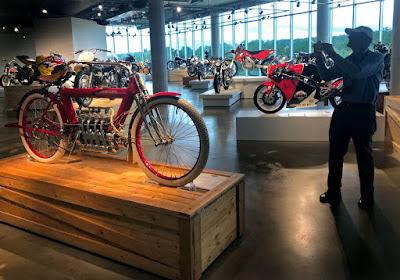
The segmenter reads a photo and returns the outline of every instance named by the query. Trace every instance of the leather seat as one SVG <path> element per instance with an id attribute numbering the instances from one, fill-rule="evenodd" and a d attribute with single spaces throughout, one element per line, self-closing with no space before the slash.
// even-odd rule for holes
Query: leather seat
<path id="1" fill-rule="evenodd" d="M 64 76 L 67 72 L 67 70 L 59 72 L 58 72 L 47 76 L 43 75 L 38 76 L 38 80 L 40 81 L 47 82 L 53 82 L 59 79 Z"/>

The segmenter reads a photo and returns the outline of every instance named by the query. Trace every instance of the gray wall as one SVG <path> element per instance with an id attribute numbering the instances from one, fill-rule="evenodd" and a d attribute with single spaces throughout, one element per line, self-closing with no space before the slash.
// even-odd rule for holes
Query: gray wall
<path id="1" fill-rule="evenodd" d="M 14 34 L 16 33 L 10 34 L 0 34 L 0 58 L 4 58 L 8 60 L 12 59 L 17 55 L 27 55 L 33 58 L 37 57 L 36 56 L 35 38 L 30 29 L 30 32 L 25 33 L 27 38 L 23 39 L 21 33 Z M 2 60 L 0 60 L 0 75 L 2 75 L 4 70 L 5 62 Z M 23 63 L 18 63 L 21 65 Z"/>
<path id="2" fill-rule="evenodd" d="M 71 18 L 67 17 L 68 18 L 55 18 L 43 19 L 36 21 L 34 27 L 35 31 L 36 43 L 36 51 L 37 55 L 49 55 L 50 52 L 58 53 L 62 55 L 66 60 L 72 60 L 74 51 L 73 47 L 72 34 L 72 29 Z"/>
<path id="3" fill-rule="evenodd" d="M 96 22 L 77 18 L 71 18 L 72 30 L 73 48 L 75 52 L 81 49 L 88 50 L 94 48 L 107 49 L 106 40 L 106 35 L 105 26 L 98 25 Z M 100 53 L 96 53 L 96 57 L 102 59 L 106 59 L 106 53 L 102 53 L 98 52 Z M 75 59 L 79 58 L 76 55 Z"/>

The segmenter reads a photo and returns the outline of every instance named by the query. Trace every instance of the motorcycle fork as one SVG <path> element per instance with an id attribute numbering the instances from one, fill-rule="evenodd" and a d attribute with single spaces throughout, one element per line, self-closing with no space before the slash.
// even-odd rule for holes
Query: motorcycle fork
<path id="1" fill-rule="evenodd" d="M 135 100 L 140 113 L 143 119 L 143 123 L 145 124 L 145 127 L 149 133 L 150 136 L 154 142 L 156 146 L 170 142 L 172 139 L 171 135 L 168 133 L 158 108 L 154 109 L 156 115 L 158 119 L 158 121 L 154 116 L 152 111 L 149 107 L 146 100 L 143 95 L 135 95 Z M 152 127 L 154 132 L 149 128 Z M 147 119 L 146 112 L 148 117 Z"/>

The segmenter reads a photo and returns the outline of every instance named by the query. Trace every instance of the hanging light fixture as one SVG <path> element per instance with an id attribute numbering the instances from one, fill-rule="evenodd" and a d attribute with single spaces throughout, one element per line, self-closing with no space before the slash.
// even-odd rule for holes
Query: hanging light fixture
<path id="1" fill-rule="evenodd" d="M 42 9 L 42 13 L 44 14 L 48 14 L 48 11 L 46 9 Z"/>
<path id="2" fill-rule="evenodd" d="M 98 9 L 101 11 L 103 11 L 103 5 L 99 4 L 101 5 L 98 5 Z"/>
<path id="3" fill-rule="evenodd" d="M 179 13 L 183 10 L 182 9 L 179 5 L 176 10 L 177 10 L 178 14 Z"/>

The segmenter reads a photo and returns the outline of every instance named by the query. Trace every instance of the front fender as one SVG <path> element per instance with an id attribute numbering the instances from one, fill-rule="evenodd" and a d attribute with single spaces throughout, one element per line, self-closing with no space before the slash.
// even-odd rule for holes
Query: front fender
<path id="1" fill-rule="evenodd" d="M 267 94 L 269 94 L 272 89 L 272 88 L 274 85 L 275 84 L 270 81 L 267 81 L 261 84 L 262 85 L 266 86 L 268 87 Z"/>
<path id="2" fill-rule="evenodd" d="M 156 99 L 161 96 L 169 96 L 173 97 L 180 96 L 181 94 L 173 92 L 161 92 L 154 94 L 150 96 L 146 99 L 147 101 L 148 102 L 149 102 Z"/>

